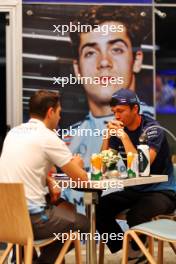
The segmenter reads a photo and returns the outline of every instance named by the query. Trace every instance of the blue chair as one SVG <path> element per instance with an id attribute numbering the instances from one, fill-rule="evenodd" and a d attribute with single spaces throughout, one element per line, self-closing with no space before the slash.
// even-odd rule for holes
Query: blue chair
<path id="1" fill-rule="evenodd" d="M 175 208 L 174 212 L 168 215 L 159 215 L 154 218 L 154 220 L 161 219 L 166 219 L 175 220 L 176 222 L 176 210 Z M 173 164 L 174 170 L 174 176 L 176 182 L 176 163 Z"/>
<path id="2" fill-rule="evenodd" d="M 134 239 L 137 244 L 146 257 L 149 262 L 149 263 L 154 264 L 163 264 L 163 246 L 165 241 L 169 242 L 170 243 L 176 243 L 176 222 L 172 220 L 164 219 L 158 219 L 160 220 L 152 221 L 135 226 L 129 230 L 125 232 L 123 243 L 123 249 L 122 264 L 127 264 L 128 262 L 128 245 L 130 238 Z M 147 236 L 149 238 L 149 242 L 153 243 L 153 238 L 158 240 L 158 258 L 157 262 L 155 261 L 154 256 L 153 248 L 153 244 L 151 246 L 149 243 L 149 251 L 139 237 L 142 234 Z"/>
<path id="3" fill-rule="evenodd" d="M 149 222 L 138 225 L 132 228 L 126 232 L 125 233 L 123 244 L 123 259 L 122 264 L 126 264 L 128 261 L 128 244 L 130 237 L 134 239 L 145 255 L 151 264 L 156 264 L 155 260 L 154 259 L 153 257 L 154 253 L 154 238 L 158 239 L 158 262 L 156 263 L 162 264 L 163 264 L 163 247 L 164 241 L 170 242 L 169 243 L 175 254 L 176 254 L 176 248 L 174 244 L 175 242 L 176 244 L 176 209 L 172 214 L 166 215 L 159 215 L 153 219 L 154 221 Z M 141 234 L 145 234 L 148 236 L 149 242 L 149 250 L 148 250 L 140 239 L 138 235 L 140 235 Z M 176 164 L 174 164 L 174 174 L 176 180 Z"/>

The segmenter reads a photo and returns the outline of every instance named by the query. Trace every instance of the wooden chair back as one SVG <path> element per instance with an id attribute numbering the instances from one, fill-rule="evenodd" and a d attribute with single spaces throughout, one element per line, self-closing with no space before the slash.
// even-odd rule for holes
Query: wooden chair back
<path id="1" fill-rule="evenodd" d="M 33 233 L 30 219 L 29 214 L 27 207 L 23 184 L 21 183 L 0 183 L 0 241 L 10 243 L 17 244 L 26 245 L 28 240 L 33 241 Z"/>

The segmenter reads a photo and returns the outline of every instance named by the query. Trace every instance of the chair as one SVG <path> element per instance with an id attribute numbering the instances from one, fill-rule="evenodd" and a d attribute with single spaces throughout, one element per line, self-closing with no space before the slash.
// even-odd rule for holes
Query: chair
<path id="1" fill-rule="evenodd" d="M 33 247 L 42 247 L 54 242 L 53 238 L 49 238 L 44 240 L 34 241 L 33 232 L 28 210 L 27 208 L 23 185 L 22 183 L 0 183 L 0 210 L 1 214 L 0 221 L 0 242 L 7 242 L 7 247 L 3 254 L 0 258 L 0 263 L 3 264 L 15 243 L 17 246 L 17 263 L 20 263 L 20 255 L 19 246 L 24 246 L 24 264 L 32 264 Z M 64 259 L 64 257 L 71 243 L 74 242 L 75 248 L 76 263 L 81 264 L 80 243 L 79 239 L 72 240 L 71 236 L 64 244 L 56 260 L 55 264 L 60 264 Z"/>
<path id="2" fill-rule="evenodd" d="M 175 220 L 176 222 L 176 210 L 174 210 L 174 212 L 170 214 L 166 215 L 162 214 L 155 217 L 154 218 L 155 220 L 160 219 L 166 219 Z M 176 182 L 176 163 L 173 164 L 174 170 L 174 176 Z"/>
<path id="3" fill-rule="evenodd" d="M 175 243 L 176 241 L 176 222 L 172 220 L 164 219 L 160 219 L 153 221 L 149 222 L 138 225 L 125 232 L 123 243 L 123 249 L 122 264 L 124 264 L 128 263 L 128 245 L 130 238 L 134 239 L 137 244 L 146 257 L 150 264 L 163 264 L 163 247 L 164 241 L 166 241 L 170 243 Z M 153 239 L 157 239 L 158 241 L 158 258 L 157 262 L 155 261 L 154 256 L 153 247 L 152 242 L 153 244 Z M 149 246 L 149 252 L 147 249 L 144 244 L 141 240 L 139 236 L 142 234 L 147 235 L 151 244 Z"/>
<path id="4" fill-rule="evenodd" d="M 174 210 L 174 212 L 170 214 L 166 215 L 162 214 L 163 215 L 159 215 L 153 218 L 153 220 L 164 219 L 168 219 L 176 221 L 176 210 Z M 173 243 L 169 243 L 169 244 L 176 255 L 176 247 Z M 176 163 L 173 164 L 174 170 L 174 177 L 176 181 Z"/>

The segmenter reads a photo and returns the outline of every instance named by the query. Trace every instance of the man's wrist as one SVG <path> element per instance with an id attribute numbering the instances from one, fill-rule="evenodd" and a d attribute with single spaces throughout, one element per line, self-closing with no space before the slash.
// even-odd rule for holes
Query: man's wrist
<path id="1" fill-rule="evenodd" d="M 110 139 L 110 137 L 103 139 L 103 144 L 108 145 L 109 145 Z"/>
<path id="2" fill-rule="evenodd" d="M 123 133 L 121 133 L 120 138 L 123 144 L 123 142 L 129 140 L 129 138 L 127 134 L 123 131 Z"/>
<path id="3" fill-rule="evenodd" d="M 110 136 L 109 138 L 105 138 L 103 139 L 103 143 L 101 149 L 102 150 L 100 151 L 105 150 L 109 148 Z"/>

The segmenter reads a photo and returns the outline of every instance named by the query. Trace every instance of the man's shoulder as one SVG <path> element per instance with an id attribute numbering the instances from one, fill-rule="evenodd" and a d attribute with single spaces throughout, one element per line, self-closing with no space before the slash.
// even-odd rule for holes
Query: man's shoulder
<path id="1" fill-rule="evenodd" d="M 144 133 L 145 129 L 147 131 L 147 135 L 150 134 L 158 135 L 163 131 L 159 128 L 161 127 L 158 121 L 148 116 L 142 115 L 142 129 Z"/>
<path id="2" fill-rule="evenodd" d="M 147 116 L 142 116 L 142 131 L 146 134 L 148 142 L 148 144 L 150 140 L 151 141 L 153 145 L 154 141 L 158 142 L 162 142 L 165 138 L 166 140 L 165 134 L 163 128 L 159 123 L 158 121 L 154 119 Z"/>
<path id="3" fill-rule="evenodd" d="M 146 102 L 140 101 L 140 113 L 144 115 L 149 117 L 154 118 L 155 114 L 155 111 L 154 106 L 150 106 L 145 103 Z"/>
<path id="4" fill-rule="evenodd" d="M 153 117 L 143 114 L 140 116 L 142 116 L 143 126 L 147 126 L 146 127 L 151 125 L 155 125 L 159 126 L 159 125 L 158 121 L 153 118 Z"/>

